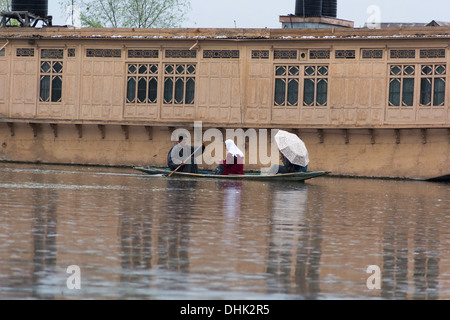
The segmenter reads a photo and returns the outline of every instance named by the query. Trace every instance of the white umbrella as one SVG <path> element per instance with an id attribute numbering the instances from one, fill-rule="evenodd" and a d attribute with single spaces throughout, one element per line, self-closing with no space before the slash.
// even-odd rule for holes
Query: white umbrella
<path id="1" fill-rule="evenodd" d="M 291 163 L 304 167 L 308 165 L 309 161 L 309 154 L 306 147 L 304 143 L 297 135 L 282 130 L 278 130 L 280 131 L 274 137 L 280 151 Z"/>

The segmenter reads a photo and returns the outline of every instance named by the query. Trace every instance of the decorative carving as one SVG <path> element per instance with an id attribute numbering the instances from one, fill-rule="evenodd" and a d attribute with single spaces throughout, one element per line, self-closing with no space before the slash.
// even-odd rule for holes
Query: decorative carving
<path id="1" fill-rule="evenodd" d="M 135 49 L 132 49 L 128 50 L 128 58 L 158 58 L 159 56 L 159 50 L 145 50 Z"/>
<path id="2" fill-rule="evenodd" d="M 86 49 L 86 57 L 105 58 L 121 58 L 122 49 Z"/>
<path id="3" fill-rule="evenodd" d="M 330 50 L 310 50 L 310 59 L 330 59 Z"/>
<path id="4" fill-rule="evenodd" d="M 269 50 L 252 50 L 252 59 L 269 59 Z"/>
<path id="5" fill-rule="evenodd" d="M 165 50 L 165 58 L 170 58 L 187 59 L 192 58 L 192 59 L 197 57 L 197 50 L 178 50 L 172 49 L 174 50 Z"/>
<path id="6" fill-rule="evenodd" d="M 420 58 L 423 59 L 441 58 L 445 58 L 446 56 L 446 50 L 444 49 L 421 49 L 420 52 Z"/>
<path id="7" fill-rule="evenodd" d="M 390 50 L 390 58 L 393 59 L 414 59 L 416 51 L 413 49 L 400 49 L 398 50 Z"/>
<path id="8" fill-rule="evenodd" d="M 383 59 L 383 52 L 385 52 L 381 49 L 363 49 L 362 52 L 362 58 L 365 59 Z"/>
<path id="9" fill-rule="evenodd" d="M 41 49 L 41 59 L 63 59 L 64 57 L 64 49 Z"/>
<path id="10" fill-rule="evenodd" d="M 288 59 L 297 60 L 298 54 L 297 50 L 275 50 L 274 53 L 274 59 Z"/>
<path id="11" fill-rule="evenodd" d="M 238 50 L 203 50 L 203 58 L 210 58 L 229 59 L 239 59 L 240 55 L 240 51 Z"/>
<path id="12" fill-rule="evenodd" d="M 336 50 L 335 53 L 335 58 L 338 59 L 354 59 L 356 58 L 356 54 L 355 50 Z"/>
<path id="13" fill-rule="evenodd" d="M 68 57 L 76 57 L 76 49 L 74 48 L 69 48 L 68 51 Z"/>
<path id="14" fill-rule="evenodd" d="M 19 57 L 34 57 L 34 48 L 17 48 L 16 52 L 16 56 Z"/>

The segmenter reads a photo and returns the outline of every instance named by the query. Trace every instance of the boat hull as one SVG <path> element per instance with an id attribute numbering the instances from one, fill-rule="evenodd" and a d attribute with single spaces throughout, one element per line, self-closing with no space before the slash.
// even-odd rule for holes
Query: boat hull
<path id="1" fill-rule="evenodd" d="M 170 177 L 185 178 L 196 178 L 209 179 L 232 180 L 266 181 L 304 181 L 313 178 L 329 174 L 329 171 L 319 171 L 301 172 L 282 174 L 272 175 L 268 175 L 256 173 L 250 173 L 243 175 L 215 175 L 210 171 L 201 171 L 197 174 L 193 173 L 175 172 Z M 164 169 L 149 167 L 135 167 L 136 170 L 152 175 L 160 175 L 167 176 L 173 172 L 168 169 Z"/>

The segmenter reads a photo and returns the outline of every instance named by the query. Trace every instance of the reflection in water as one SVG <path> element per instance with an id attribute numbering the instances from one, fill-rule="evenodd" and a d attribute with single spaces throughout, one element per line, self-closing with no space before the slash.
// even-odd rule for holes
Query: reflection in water
<path id="1" fill-rule="evenodd" d="M 52 189 L 34 189 L 31 195 L 31 200 L 33 204 L 34 211 L 33 218 L 33 243 L 32 280 L 33 296 L 48 299 L 53 298 L 53 295 L 48 295 L 39 291 L 40 286 L 53 277 L 55 273 L 56 262 L 57 258 L 57 209 L 56 202 L 58 198 L 57 190 Z M 41 182 L 40 176 L 33 176 L 35 182 Z"/>
<path id="2" fill-rule="evenodd" d="M 390 214 L 384 226 L 383 237 L 383 277 L 382 298 L 390 298 L 403 299 L 407 298 L 409 281 L 408 278 L 409 273 L 408 266 L 413 266 L 412 274 L 414 287 L 412 295 L 414 299 L 439 299 L 438 286 L 439 267 L 440 255 L 439 251 L 440 239 L 439 222 L 433 220 L 434 215 L 431 215 L 422 197 L 419 197 L 415 203 L 414 213 L 404 210 L 412 205 L 404 202 L 411 200 L 407 198 L 404 200 L 397 198 L 392 198 L 390 202 Z M 408 220 L 408 215 L 415 217 L 412 240 L 410 241 L 410 226 L 404 222 Z M 409 252 L 410 242 L 412 243 L 412 253 Z M 409 257 L 413 255 L 413 262 L 411 265 Z"/>
<path id="3" fill-rule="evenodd" d="M 292 188 L 293 190 L 272 188 L 273 196 L 272 217 L 269 252 L 267 267 L 267 272 L 273 276 L 274 283 L 269 283 L 269 292 L 295 294 L 308 299 L 316 298 L 320 291 L 319 282 L 319 267 L 321 251 L 321 212 L 308 212 L 307 207 L 307 193 L 309 189 L 305 186 Z"/>
<path id="4" fill-rule="evenodd" d="M 71 299 L 75 298 L 224 299 L 293 299 L 352 298 L 419 299 L 450 299 L 450 223 L 448 216 L 450 205 L 450 185 L 415 182 L 327 178 L 317 178 L 302 184 L 252 182 L 247 181 L 185 180 L 175 178 L 151 177 L 125 169 L 39 166 L 0 164 L 0 298 Z M 79 265 L 82 273 L 82 290 L 76 293 L 66 289 L 67 267 L 73 264 Z M 368 265 L 379 265 L 382 271 L 382 286 L 380 290 L 369 290 L 366 285 Z"/>
<path id="5" fill-rule="evenodd" d="M 223 196 L 223 214 L 224 218 L 223 227 L 223 232 L 225 240 L 225 243 L 232 243 L 236 237 L 236 233 L 240 216 L 241 211 L 242 191 L 243 185 L 242 181 L 217 181 L 218 192 Z"/>
<path id="6" fill-rule="evenodd" d="M 413 299 L 439 299 L 438 284 L 439 268 L 440 254 L 439 250 L 440 240 L 439 241 L 440 233 L 438 226 L 438 222 L 433 221 L 433 216 L 429 217 L 427 213 L 426 205 L 424 199 L 420 198 L 417 203 L 420 205 L 417 208 L 417 220 L 415 227 L 413 240 L 414 248 L 414 269 L 413 274 L 415 289 L 414 287 Z"/>
<path id="7" fill-rule="evenodd" d="M 166 199 L 167 211 L 163 212 L 162 218 L 159 223 L 158 238 L 158 267 L 172 271 L 189 272 L 189 264 L 188 253 L 190 236 L 189 233 L 189 221 L 193 208 L 197 201 L 196 190 L 197 181 L 169 179 L 167 180 Z"/>

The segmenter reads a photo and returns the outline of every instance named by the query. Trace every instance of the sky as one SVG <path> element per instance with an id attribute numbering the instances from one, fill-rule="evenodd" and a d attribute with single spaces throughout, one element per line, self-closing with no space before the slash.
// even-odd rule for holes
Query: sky
<path id="1" fill-rule="evenodd" d="M 191 9 L 187 15 L 188 20 L 181 27 L 192 28 L 280 28 L 279 15 L 295 14 L 295 0 L 191 0 Z M 379 17 L 379 22 L 413 22 L 450 21 L 450 0 L 444 0 L 356 0 L 338 0 L 338 18 L 355 22 L 355 27 L 361 27 L 368 21 L 374 22 L 374 17 Z M 53 25 L 64 25 L 70 21 L 65 13 L 61 11 L 59 0 L 49 0 L 49 15 L 53 16 Z"/>

